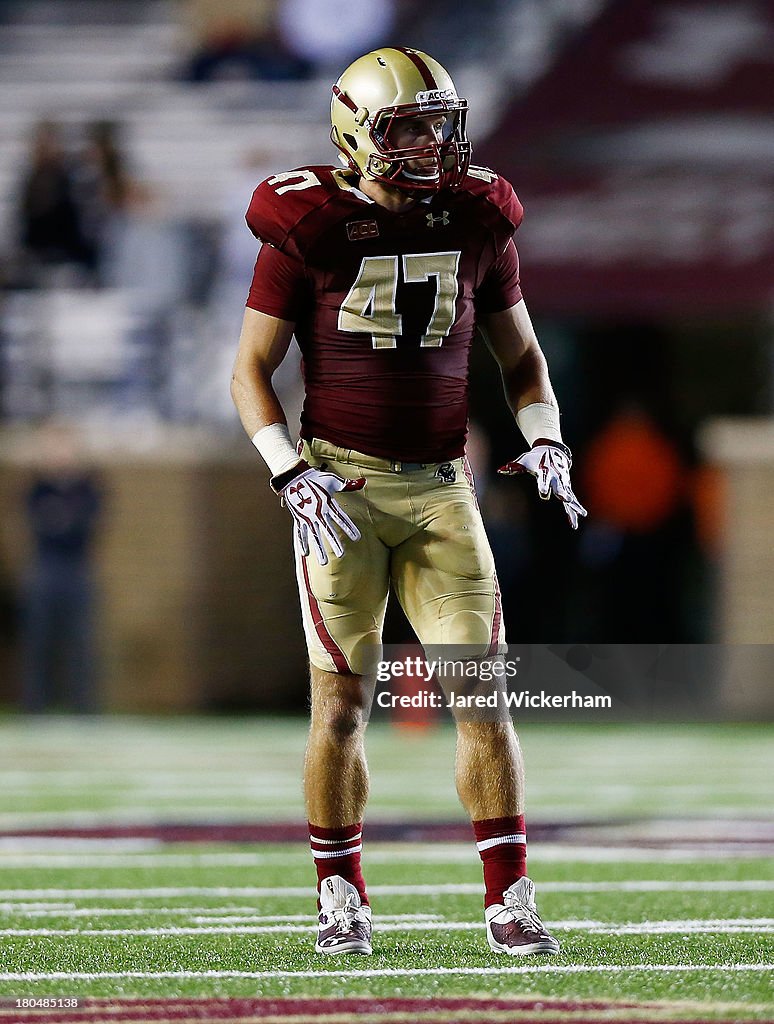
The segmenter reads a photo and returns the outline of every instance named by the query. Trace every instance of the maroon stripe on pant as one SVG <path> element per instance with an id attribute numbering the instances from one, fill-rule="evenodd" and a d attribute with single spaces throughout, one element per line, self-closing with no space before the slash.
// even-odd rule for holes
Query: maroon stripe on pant
<path id="1" fill-rule="evenodd" d="M 502 612 L 501 593 L 496 573 L 494 574 L 495 604 L 489 648 L 487 652 L 488 657 L 498 653 L 500 627 L 502 622 Z M 471 466 L 468 457 L 464 455 L 463 464 L 463 469 L 471 490 L 476 509 L 480 509 L 475 488 L 475 482 Z"/>
<path id="2" fill-rule="evenodd" d="M 348 664 L 345 656 L 327 629 L 317 601 L 312 591 L 305 558 L 301 557 L 301 561 L 306 589 L 309 600 L 311 614 L 317 635 L 327 652 L 331 655 L 337 672 L 341 674 L 353 674 Z"/>
<path id="3" fill-rule="evenodd" d="M 495 572 L 494 576 L 495 596 L 495 604 L 490 645 L 487 656 L 493 656 L 498 653 L 499 639 L 499 635 L 502 619 L 502 612 L 501 595 L 498 578 Z"/>

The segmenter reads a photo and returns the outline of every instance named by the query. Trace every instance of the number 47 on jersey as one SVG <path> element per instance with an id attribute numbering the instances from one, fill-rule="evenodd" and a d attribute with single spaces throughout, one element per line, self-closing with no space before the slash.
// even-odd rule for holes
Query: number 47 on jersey
<path id="1" fill-rule="evenodd" d="M 422 347 L 440 347 L 454 323 L 458 285 L 460 250 L 435 253 L 409 254 L 401 256 L 371 256 L 363 258 L 356 279 L 338 311 L 338 329 L 344 332 L 370 334 L 373 348 L 397 348 L 397 338 L 402 332 L 402 318 L 396 309 L 399 265 L 405 284 L 427 282 L 432 276 L 437 280 L 434 309 L 421 341 Z M 266 180 L 275 188 L 277 195 L 296 190 L 304 190 L 322 183 L 312 170 L 307 169 L 280 173 Z"/>
<path id="2" fill-rule="evenodd" d="M 370 256 L 363 258 L 355 281 L 339 309 L 338 330 L 346 332 L 370 334 L 373 348 L 397 348 L 397 335 L 402 334 L 402 316 L 395 310 L 399 269 L 406 284 L 428 281 L 433 276 L 436 280 L 436 292 L 434 309 L 421 341 L 422 347 L 439 347 L 454 323 L 457 294 L 460 251 L 434 253 L 408 254 L 401 256 Z"/>

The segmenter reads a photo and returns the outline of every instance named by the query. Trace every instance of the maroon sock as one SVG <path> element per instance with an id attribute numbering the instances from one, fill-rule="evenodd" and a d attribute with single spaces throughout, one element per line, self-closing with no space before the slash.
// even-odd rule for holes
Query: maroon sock
<path id="1" fill-rule="evenodd" d="M 328 876 L 339 875 L 356 887 L 365 906 L 369 904 L 361 868 L 362 830 L 362 822 L 336 828 L 327 828 L 309 823 L 310 843 L 316 866 L 318 882 L 317 888 L 319 893 L 322 881 Z"/>
<path id="2" fill-rule="evenodd" d="M 503 893 L 516 881 L 527 874 L 526 832 L 524 815 L 472 821 L 475 834 L 477 846 L 483 865 L 485 888 L 485 908 L 502 901 Z"/>

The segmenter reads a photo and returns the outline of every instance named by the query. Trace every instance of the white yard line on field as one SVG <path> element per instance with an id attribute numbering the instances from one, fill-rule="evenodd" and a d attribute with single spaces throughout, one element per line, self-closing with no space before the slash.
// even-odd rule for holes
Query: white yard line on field
<path id="1" fill-rule="evenodd" d="M 270 863 L 279 864 L 287 862 L 289 856 L 278 853 L 273 854 L 253 853 L 192 853 L 180 854 L 172 853 L 146 854 L 142 853 L 126 855 L 114 854 L 30 854 L 7 855 L 0 851 L 0 868 L 16 869 L 20 867 L 45 868 L 118 867 L 143 869 L 147 867 L 167 866 L 172 867 L 219 866 L 252 866 Z M 310 860 L 309 849 L 302 847 L 305 861 Z"/>
<path id="2" fill-rule="evenodd" d="M 164 842 L 159 838 L 125 837 L 121 838 L 70 836 L 49 836 L 32 834 L 17 836 L 0 836 L 0 856 L 7 852 L 14 854 L 31 849 L 41 853 L 69 853 L 82 850 L 85 854 L 153 851 L 166 848 Z"/>
<path id="3" fill-rule="evenodd" d="M 215 908 L 201 907 L 166 907 L 146 906 L 130 908 L 90 907 L 75 908 L 74 904 L 65 905 L 51 904 L 36 904 L 34 909 L 17 909 L 24 904 L 0 903 L 0 911 L 18 918 L 82 917 L 87 918 L 183 916 L 198 924 L 234 924 L 272 922 L 305 922 L 311 924 L 316 922 L 316 916 L 309 914 L 258 914 L 255 907 L 219 907 Z M 437 914 L 379 914 L 379 921 L 435 921 L 443 919 Z"/>
<path id="4" fill-rule="evenodd" d="M 245 866 L 285 864 L 294 856 L 306 863 L 309 859 L 309 850 L 300 843 L 297 850 L 247 853 L 226 851 L 213 853 L 197 852 L 175 853 L 155 852 L 119 853 L 86 850 L 82 853 L 58 852 L 33 853 L 4 849 L 0 841 L 0 869 L 35 868 L 51 868 L 114 867 L 143 869 L 150 866 L 188 867 L 205 866 Z M 573 862 L 594 863 L 651 861 L 655 850 L 650 845 L 600 846 L 532 843 L 529 848 L 534 858 L 546 862 Z M 405 862 L 438 863 L 479 863 L 473 842 L 469 844 L 430 846 L 425 849 L 369 849 L 366 855 L 369 864 Z M 692 846 L 687 839 L 684 845 L 657 848 L 658 859 L 663 862 L 675 862 L 766 857 L 772 854 L 772 844 L 754 842 L 741 842 L 722 847 Z"/>
<path id="5" fill-rule="evenodd" d="M 317 925 L 308 919 L 305 924 L 277 923 L 233 923 L 225 925 L 173 926 L 116 929 L 72 928 L 18 928 L 0 929 L 0 937 L 148 937 L 200 935 L 313 934 Z M 753 934 L 774 933 L 774 919 L 737 919 L 706 921 L 699 920 L 646 922 L 618 925 L 596 921 L 573 920 L 546 922 L 555 931 L 583 931 L 587 933 L 612 935 L 633 934 Z M 480 921 L 423 921 L 393 918 L 387 921 L 386 916 L 378 918 L 377 926 L 380 933 L 422 931 L 456 932 L 482 930 L 483 926 Z"/>
<path id="6" fill-rule="evenodd" d="M 18 916 L 33 916 L 40 913 L 51 915 L 76 913 L 75 904 L 71 902 L 51 902 L 47 901 L 29 902 L 12 901 L 14 902 L 0 902 L 0 913 L 6 913 L 11 912 Z"/>
<path id="7" fill-rule="evenodd" d="M 75 899 L 101 898 L 120 899 L 153 898 L 158 899 L 189 896 L 236 897 L 253 898 L 257 897 L 308 898 L 315 893 L 314 887 L 309 885 L 284 887 L 234 886 L 203 886 L 112 888 L 37 888 L 0 890 L 0 900 Z M 774 891 L 774 879 L 753 880 L 717 880 L 697 881 L 657 880 L 540 882 L 539 892 L 729 892 Z M 369 893 L 380 896 L 407 895 L 479 895 L 482 890 L 481 883 L 460 883 L 369 886 Z"/>
<path id="8" fill-rule="evenodd" d="M 18 811 L 0 811 L 0 826 L 7 829 L 45 826 L 51 828 L 87 828 L 95 825 L 100 828 L 127 825 L 140 828 L 146 826 L 154 827 L 162 819 L 165 825 L 199 824 L 203 821 L 216 825 L 220 823 L 230 824 L 234 821 L 244 821 L 256 813 L 257 802 L 248 800 L 238 804 L 226 800 L 225 794 L 222 803 L 212 805 L 200 803 L 192 784 L 188 804 L 173 806 L 161 803 L 155 807 L 149 808 L 146 801 L 134 806 L 123 802 L 117 807 L 103 807 L 97 810 L 87 807 L 79 807 L 62 810 Z M 289 813 L 293 810 L 287 800 L 280 798 L 275 801 L 262 801 L 260 807 L 263 812 L 275 810 L 276 814 Z"/>
<path id="9" fill-rule="evenodd" d="M 659 965 L 644 963 L 628 965 L 597 964 L 593 965 L 552 965 L 548 964 L 499 967 L 470 967 L 392 968 L 352 970 L 334 970 L 216 971 L 182 971 L 60 972 L 0 972 L 0 981 L 83 981 L 117 979 L 141 979 L 164 980 L 238 978 L 262 980 L 284 978 L 340 978 L 407 977 L 453 975 L 491 976 L 521 974 L 635 973 L 742 972 L 774 972 L 774 963 L 733 963 L 708 965 L 692 964 L 671 964 Z"/>
<path id="10" fill-rule="evenodd" d="M 210 935 L 307 934 L 315 934 L 316 925 L 269 924 L 271 925 L 260 925 L 138 928 L 116 929 L 50 929 L 42 928 L 20 929 L 0 929 L 0 937 L 148 937 Z M 450 926 L 440 922 L 407 922 L 403 924 L 391 923 L 380 925 L 379 931 L 390 932 L 440 930 L 481 930 L 484 926 L 478 922 L 453 922 Z"/>
<path id="11" fill-rule="evenodd" d="M 619 924 L 596 920 L 570 919 L 548 922 L 553 930 L 580 930 L 591 932 L 621 934 L 634 934 L 640 932 L 646 934 L 696 932 L 774 932 L 774 918 L 732 918 L 728 919 L 700 919 L 648 921 Z M 480 922 L 454 921 L 445 920 L 439 915 L 387 915 L 379 913 L 374 920 L 379 931 L 414 930 L 463 930 L 482 927 Z M 253 914 L 241 917 L 191 917 L 192 923 L 199 925 L 237 925 L 258 926 L 265 922 L 305 922 L 309 927 L 316 928 L 316 918 L 309 915 L 274 916 Z"/>
<path id="12" fill-rule="evenodd" d="M 703 934 L 748 934 L 753 935 L 774 934 L 774 925 L 770 924 L 763 925 L 731 924 L 726 925 L 718 923 L 704 926 L 701 922 L 683 925 L 679 922 L 664 922 L 657 926 L 650 925 L 646 922 L 641 924 L 632 924 L 620 926 L 607 926 L 588 929 L 590 934 L 611 935 L 638 935 L 679 934 L 685 936 Z"/>

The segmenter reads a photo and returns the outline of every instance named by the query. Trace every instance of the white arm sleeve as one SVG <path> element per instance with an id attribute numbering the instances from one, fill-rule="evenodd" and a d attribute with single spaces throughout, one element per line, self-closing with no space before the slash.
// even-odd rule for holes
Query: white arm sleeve
<path id="1" fill-rule="evenodd" d="M 299 463 L 300 459 L 290 438 L 288 427 L 284 424 L 275 423 L 267 426 L 256 432 L 251 439 L 253 444 L 261 455 L 270 470 L 272 477 L 277 477 Z"/>
<path id="2" fill-rule="evenodd" d="M 531 447 L 538 438 L 561 442 L 560 417 L 559 410 L 554 406 L 547 403 L 533 403 L 519 410 L 516 417 L 518 426 Z"/>

